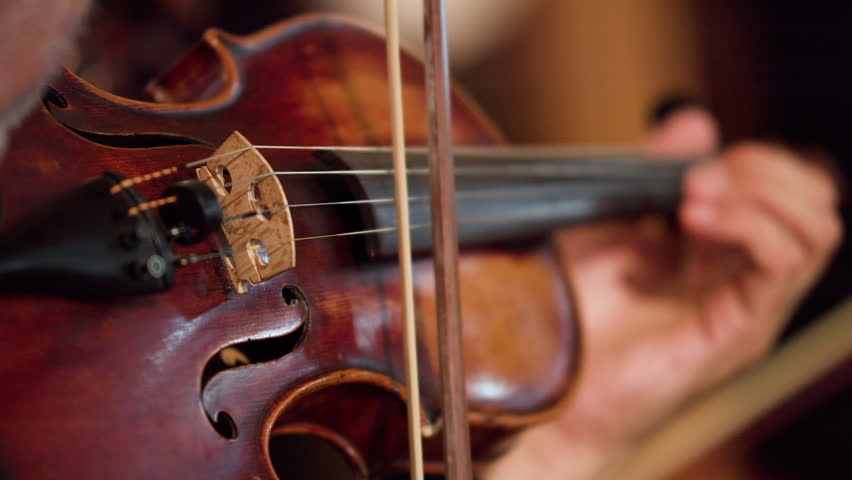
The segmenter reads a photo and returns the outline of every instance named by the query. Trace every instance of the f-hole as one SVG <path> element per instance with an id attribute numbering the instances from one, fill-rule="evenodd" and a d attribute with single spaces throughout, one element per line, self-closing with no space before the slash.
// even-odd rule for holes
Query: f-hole
<path id="1" fill-rule="evenodd" d="M 223 438 L 230 439 L 235 439 L 238 435 L 236 424 L 230 414 L 224 411 L 220 411 L 215 416 L 212 423 L 214 428 Z"/>
<path id="2" fill-rule="evenodd" d="M 53 109 L 65 110 L 69 107 L 68 101 L 61 92 L 52 87 L 48 86 L 42 96 L 42 103 L 47 111 L 61 125 L 75 134 L 92 142 L 111 147 L 136 149 L 182 145 L 207 145 L 206 143 L 196 139 L 175 135 L 151 133 L 139 133 L 129 132 L 122 134 L 114 133 L 110 134 L 86 131 L 67 124 L 51 113 Z"/>
<path id="3" fill-rule="evenodd" d="M 209 358 L 202 373 L 201 384 L 202 398 L 205 387 L 214 376 L 226 370 L 242 368 L 255 364 L 275 361 L 287 355 L 296 349 L 304 338 L 310 325 L 310 306 L 307 298 L 302 290 L 294 285 L 286 285 L 282 288 L 281 301 L 289 309 L 296 309 L 301 318 L 298 328 L 283 335 L 231 344 L 221 349 Z M 222 437 L 228 439 L 235 439 L 238 435 L 237 424 L 235 419 L 228 413 L 224 411 L 213 412 L 207 412 L 207 416 L 214 430 Z"/>

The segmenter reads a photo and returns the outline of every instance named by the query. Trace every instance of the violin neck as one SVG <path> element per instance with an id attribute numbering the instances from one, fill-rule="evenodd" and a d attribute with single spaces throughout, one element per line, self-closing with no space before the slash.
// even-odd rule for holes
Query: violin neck
<path id="1" fill-rule="evenodd" d="M 653 158 L 636 151 L 523 148 L 462 148 L 455 150 L 456 181 L 459 241 L 461 246 L 477 246 L 526 239 L 543 235 L 558 227 L 651 213 L 672 214 L 679 203 L 683 174 L 696 161 Z M 429 196 L 428 156 L 424 149 L 411 149 L 407 154 L 409 169 L 409 193 L 412 248 L 417 254 L 431 251 L 430 207 Z M 390 152 L 380 151 L 334 151 L 336 160 L 355 170 L 388 168 L 391 163 Z M 355 198 L 385 199 L 394 197 L 393 179 L 389 176 L 353 176 Z M 365 204 L 359 211 L 365 229 L 392 229 L 397 226 L 393 203 Z M 371 257 L 383 257 L 396 255 L 395 235 L 393 231 L 374 235 L 366 247 Z"/>

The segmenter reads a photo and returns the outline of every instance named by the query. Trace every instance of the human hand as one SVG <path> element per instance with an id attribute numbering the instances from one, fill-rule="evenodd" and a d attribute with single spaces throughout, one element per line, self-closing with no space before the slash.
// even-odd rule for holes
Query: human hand
<path id="1" fill-rule="evenodd" d="M 662 222 L 646 219 L 562 230 L 555 235 L 555 244 L 575 288 L 584 334 L 583 368 L 573 403 L 554 421 L 524 433 L 513 450 L 490 469 L 487 478 L 591 478 L 633 441 L 690 397 L 696 395 L 753 362 L 769 349 L 793 309 L 820 275 L 841 237 L 835 186 L 827 173 L 782 148 L 760 144 L 742 144 L 723 152 L 717 160 L 693 168 L 685 179 L 683 200 L 678 211 L 680 232 L 669 232 Z M 680 156 L 708 154 L 715 151 L 718 135 L 714 121 L 705 111 L 692 107 L 672 113 L 651 136 L 648 149 L 660 155 Z"/>

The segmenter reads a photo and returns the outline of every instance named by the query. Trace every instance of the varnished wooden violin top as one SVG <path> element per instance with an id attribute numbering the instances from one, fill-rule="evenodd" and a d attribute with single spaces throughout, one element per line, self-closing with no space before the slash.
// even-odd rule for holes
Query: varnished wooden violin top
<path id="1" fill-rule="evenodd" d="M 0 471 L 11 478 L 292 478 L 297 469 L 283 445 L 302 434 L 318 437 L 337 449 L 358 478 L 406 468 L 404 391 L 396 265 L 364 254 L 368 240 L 362 236 L 320 238 L 296 242 L 296 267 L 238 294 L 222 257 L 198 262 L 176 271 L 173 288 L 159 294 L 90 300 L 27 293 L 0 296 L 2 355 L 0 378 L 7 387 L 0 403 L 6 418 L 0 424 Z M 123 99 L 98 89 L 65 70 L 53 81 L 44 101 L 15 132 L 0 173 L 4 213 L 2 232 L 9 233 L 61 192 L 108 170 L 129 178 L 207 157 L 236 130 L 255 145 L 289 146 L 388 145 L 390 133 L 383 40 L 377 33 L 337 18 L 310 17 L 279 24 L 245 38 L 212 30 L 169 71 L 148 85 L 151 102 Z M 569 288 L 545 236 L 506 246 L 464 249 L 460 264 L 462 312 L 473 457 L 479 464 L 497 455 L 516 431 L 549 417 L 568 400 L 577 369 L 579 334 Z M 441 471 L 440 412 L 437 398 L 434 294 L 430 264 L 422 259 L 415 264 L 415 279 L 428 470 Z M 356 206 L 291 209 L 295 237 L 311 237 L 366 228 Z M 348 183 L 322 175 L 282 179 L 289 204 L 335 203 L 357 199 Z M 407 54 L 403 58 L 406 137 L 413 144 L 423 143 L 426 134 L 422 65 Z M 455 142 L 468 145 L 500 143 L 500 134 L 462 91 L 453 93 Z M 330 163 L 309 150 L 263 150 L 271 167 L 279 171 L 329 169 Z M 158 198 L 174 180 L 194 178 L 193 168 L 134 186 L 147 198 Z M 221 233 L 191 247 L 175 247 L 183 255 L 216 252 L 225 246 Z"/>

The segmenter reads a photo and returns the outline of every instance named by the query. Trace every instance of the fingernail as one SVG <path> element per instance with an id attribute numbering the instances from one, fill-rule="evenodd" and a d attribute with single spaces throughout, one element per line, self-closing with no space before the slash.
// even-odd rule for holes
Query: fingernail
<path id="1" fill-rule="evenodd" d="M 697 168 L 693 175 L 691 186 L 692 193 L 696 194 L 703 198 L 716 199 L 724 195 L 728 188 L 729 182 L 727 168 L 717 160 L 703 165 Z"/>
<path id="2" fill-rule="evenodd" d="M 661 124 L 675 112 L 690 107 L 704 108 L 703 104 L 694 97 L 690 95 L 681 93 L 672 93 L 662 97 L 656 104 L 651 113 L 649 120 L 650 126 L 658 126 Z"/>

